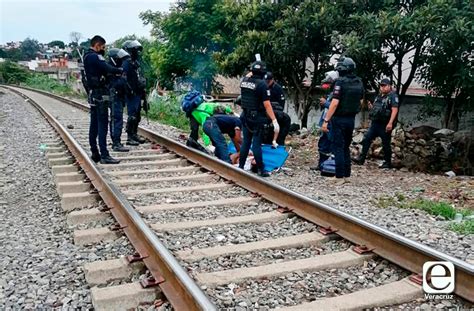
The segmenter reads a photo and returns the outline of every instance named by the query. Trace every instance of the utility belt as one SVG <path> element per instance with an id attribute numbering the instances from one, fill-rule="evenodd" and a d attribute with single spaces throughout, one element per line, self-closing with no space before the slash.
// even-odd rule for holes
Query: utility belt
<path id="1" fill-rule="evenodd" d="M 254 121 L 266 121 L 262 119 L 266 119 L 266 115 L 264 110 L 252 110 L 244 109 L 244 117 L 249 120 Z"/>
<path id="2" fill-rule="evenodd" d="M 110 102 L 110 97 L 108 94 L 108 90 L 105 88 L 94 88 L 96 89 L 91 89 L 89 95 L 89 102 L 91 106 L 101 106 L 108 105 Z"/>

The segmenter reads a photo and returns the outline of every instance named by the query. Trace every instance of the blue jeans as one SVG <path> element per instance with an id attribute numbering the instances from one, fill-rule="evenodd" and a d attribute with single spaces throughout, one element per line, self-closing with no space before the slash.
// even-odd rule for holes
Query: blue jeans
<path id="1" fill-rule="evenodd" d="M 114 96 L 116 97 L 112 97 L 111 109 L 110 116 L 110 129 L 111 137 L 113 144 L 120 144 L 121 140 L 121 135 L 123 128 L 123 113 L 124 101 L 122 98 Z"/>
<path id="2" fill-rule="evenodd" d="M 320 137 L 319 141 L 318 141 L 319 161 L 319 165 L 320 167 L 322 163 L 329 158 L 329 154 L 333 153 L 332 147 L 331 136 L 331 132 L 327 133 L 323 132 Z"/>
<path id="3" fill-rule="evenodd" d="M 366 157 L 371 144 L 376 137 L 380 137 L 382 141 L 383 152 L 384 154 L 384 159 L 387 164 L 391 164 L 391 157 L 392 153 L 391 146 L 391 131 L 386 133 L 386 126 L 388 122 L 382 122 L 372 121 L 370 126 L 366 134 L 365 134 L 363 142 L 362 141 L 363 149 L 360 158 L 361 160 L 365 160 Z"/>
<path id="4" fill-rule="evenodd" d="M 99 154 L 99 151 L 97 147 L 97 137 L 99 142 L 100 156 L 103 158 L 109 156 L 109 153 L 107 149 L 107 144 L 108 118 L 108 102 L 96 102 L 94 106 L 91 105 L 90 114 L 89 141 L 91 152 L 94 154 Z"/>
<path id="5" fill-rule="evenodd" d="M 136 95 L 134 95 L 132 96 L 127 97 L 127 112 L 129 117 L 132 116 L 137 118 L 138 120 L 140 116 L 141 102 L 141 97 Z"/>
<path id="6" fill-rule="evenodd" d="M 215 147 L 215 154 L 219 159 L 224 161 L 228 163 L 232 163 L 231 162 L 227 145 L 225 138 L 220 129 L 215 118 L 210 116 L 203 125 L 203 130 L 210 138 L 212 142 Z"/>
<path id="7" fill-rule="evenodd" d="M 250 150 L 252 144 L 252 149 L 256 163 L 257 169 L 263 171 L 264 167 L 262 151 L 263 127 L 266 121 L 265 118 L 249 119 L 243 114 L 241 118 L 243 129 L 243 133 L 244 137 L 240 152 L 239 165 L 240 168 L 244 168 L 247 157 Z"/>
<path id="8" fill-rule="evenodd" d="M 335 154 L 336 174 L 336 178 L 350 177 L 351 173 L 351 163 L 350 150 L 349 148 L 352 141 L 352 136 L 354 128 L 355 116 L 334 116 L 331 120 L 331 133 L 333 146 L 333 150 Z"/>

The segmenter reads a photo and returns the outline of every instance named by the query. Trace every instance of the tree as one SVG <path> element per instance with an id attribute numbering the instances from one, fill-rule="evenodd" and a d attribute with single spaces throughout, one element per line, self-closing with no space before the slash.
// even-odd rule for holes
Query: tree
<path id="1" fill-rule="evenodd" d="M 69 45 L 73 50 L 72 49 L 71 57 L 75 59 L 79 59 L 81 56 L 83 52 L 80 51 L 79 44 L 79 40 L 84 37 L 83 36 L 81 33 L 74 31 L 72 31 L 69 36 L 71 41 Z"/>
<path id="2" fill-rule="evenodd" d="M 18 84 L 26 81 L 30 75 L 30 74 L 27 70 L 16 63 L 9 61 L 4 62 L 0 63 L 0 80 L 2 83 L 13 84 Z"/>
<path id="3" fill-rule="evenodd" d="M 394 80 L 396 89 L 402 102 L 407 91 L 414 79 L 417 71 L 423 63 L 421 56 L 426 52 L 426 43 L 433 29 L 437 24 L 436 16 L 428 4 L 431 0 L 387 0 L 381 1 L 369 0 L 365 3 L 367 9 L 356 12 L 348 17 L 348 27 L 345 32 L 340 33 L 336 51 L 353 57 L 361 68 L 358 72 L 362 74 L 368 86 L 377 90 L 377 81 L 382 76 L 389 76 Z M 402 66 L 409 63 L 407 69 Z"/>
<path id="4" fill-rule="evenodd" d="M 306 0 L 302 1 L 284 1 L 275 3 L 257 2 L 244 3 L 236 5 L 235 2 L 228 1 L 228 22 L 236 25 L 235 49 L 227 55 L 223 56 L 220 64 L 224 73 L 233 76 L 241 75 L 246 66 L 253 61 L 255 53 L 260 53 L 269 68 L 283 85 L 287 87 L 289 95 L 292 99 L 302 127 L 307 127 L 308 116 L 316 101 L 316 90 L 325 72 L 331 69 L 329 61 L 332 54 L 331 37 L 332 32 L 344 25 L 344 16 L 354 10 L 355 5 L 324 0 Z M 309 82 L 304 85 L 305 80 Z"/>
<path id="5" fill-rule="evenodd" d="M 473 96 L 474 92 L 474 14 L 470 6 L 470 1 L 464 0 L 455 2 L 444 0 L 430 2 L 430 10 L 439 14 L 436 19 L 439 23 L 437 27 L 433 27 L 427 47 L 427 53 L 422 56 L 424 63 L 418 73 L 418 77 L 425 87 L 430 89 L 430 93 L 426 99 L 424 112 L 429 115 L 437 115 L 444 114 L 443 125 L 448 128 L 457 130 L 459 125 L 459 118 L 463 113 L 474 110 Z M 443 99 L 442 101 L 436 100 L 437 97 Z"/>
<path id="6" fill-rule="evenodd" d="M 21 56 L 22 60 L 29 60 L 34 59 L 36 58 L 36 54 L 40 49 L 39 42 L 36 40 L 28 37 L 23 41 L 22 42 L 20 46 Z"/>
<path id="7" fill-rule="evenodd" d="M 84 37 L 83 36 L 80 32 L 72 31 L 69 36 L 71 41 L 71 45 L 74 47 L 77 47 L 79 43 L 79 40 Z"/>
<path id="8" fill-rule="evenodd" d="M 154 47 L 151 58 L 158 71 L 158 77 L 161 84 L 169 88 L 173 86 L 174 82 L 178 79 L 192 83 L 195 88 L 209 94 L 217 85 L 214 78 L 218 70 L 216 63 L 213 57 L 216 52 L 226 50 L 226 27 L 224 23 L 225 16 L 217 13 L 222 0 L 191 0 L 176 3 L 167 14 L 148 11 L 139 14 L 144 23 L 152 25 L 152 34 L 162 44 Z"/>
<path id="9" fill-rule="evenodd" d="M 58 46 L 58 48 L 63 49 L 65 48 L 65 43 L 63 41 L 59 40 L 54 40 L 49 43 L 48 44 L 49 47 L 53 47 Z"/>

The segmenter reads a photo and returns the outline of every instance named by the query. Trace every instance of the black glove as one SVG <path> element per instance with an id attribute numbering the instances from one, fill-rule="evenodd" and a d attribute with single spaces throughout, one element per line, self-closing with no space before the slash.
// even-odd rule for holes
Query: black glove
<path id="1" fill-rule="evenodd" d="M 143 99 L 143 110 L 146 112 L 150 111 L 149 110 L 149 104 L 146 98 L 146 96 L 144 96 Z"/>

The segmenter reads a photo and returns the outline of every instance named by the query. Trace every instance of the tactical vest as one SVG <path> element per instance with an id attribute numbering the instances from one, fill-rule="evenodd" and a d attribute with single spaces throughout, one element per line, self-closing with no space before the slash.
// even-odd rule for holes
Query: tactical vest
<path id="1" fill-rule="evenodd" d="M 240 84 L 241 88 L 241 106 L 244 110 L 253 111 L 264 110 L 263 104 L 258 102 L 258 99 L 256 91 L 258 84 L 262 82 L 262 80 L 251 77 L 245 77 Z"/>
<path id="2" fill-rule="evenodd" d="M 358 77 L 354 76 L 348 76 L 340 78 L 341 84 L 341 91 L 342 93 L 339 100 L 339 104 L 335 113 L 336 116 L 353 116 L 357 114 L 360 110 L 360 100 L 362 99 L 364 90 L 362 81 Z"/>
<path id="3" fill-rule="evenodd" d="M 86 79 L 82 79 L 83 84 L 85 89 L 89 93 L 90 90 L 105 89 L 107 86 L 107 80 L 105 76 L 98 76 L 92 75 L 86 71 L 84 66 L 84 73 L 83 77 Z M 93 52 L 88 51 L 84 56 L 84 64 L 86 59 L 86 58 L 92 54 Z"/>
<path id="4" fill-rule="evenodd" d="M 391 116 L 392 100 L 392 94 L 390 93 L 384 96 L 382 95 L 378 95 L 375 100 L 373 106 L 373 107 L 369 113 L 370 120 L 387 122 L 389 121 Z"/>

